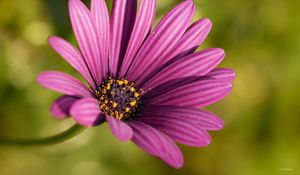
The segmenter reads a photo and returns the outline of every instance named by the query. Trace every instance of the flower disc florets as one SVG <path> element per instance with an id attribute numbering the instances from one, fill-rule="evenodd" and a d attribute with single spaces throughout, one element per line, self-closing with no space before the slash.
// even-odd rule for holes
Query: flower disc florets
<path id="1" fill-rule="evenodd" d="M 134 88 L 134 83 L 127 80 L 123 78 L 113 78 L 109 77 L 107 80 L 102 83 L 97 92 L 100 108 L 103 113 L 111 116 L 120 120 L 124 120 L 129 119 L 133 116 L 138 107 L 140 103 L 140 99 L 142 92 L 142 90 L 135 87 Z"/>

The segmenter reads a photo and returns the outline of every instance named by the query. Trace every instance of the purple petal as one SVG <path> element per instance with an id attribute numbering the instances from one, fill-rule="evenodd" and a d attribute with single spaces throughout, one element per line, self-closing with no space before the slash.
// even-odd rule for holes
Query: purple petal
<path id="1" fill-rule="evenodd" d="M 204 77 L 200 77 L 192 76 L 194 77 L 177 78 L 179 79 L 172 80 L 162 84 L 154 88 L 148 89 L 144 89 L 144 95 L 141 97 L 144 99 L 149 99 L 154 98 L 156 97 L 164 94 L 167 93 L 172 90 L 188 84 L 190 84 L 197 81 L 207 80 L 207 79 L 211 80 L 212 78 L 207 77 L 203 76 Z"/>
<path id="2" fill-rule="evenodd" d="M 40 73 L 37 78 L 37 82 L 43 86 L 49 89 L 68 95 L 72 96 L 83 97 L 93 97 L 93 95 L 91 91 L 83 84 L 80 81 L 69 75 L 61 72 L 55 71 L 45 71 L 47 72 Z"/>
<path id="3" fill-rule="evenodd" d="M 171 59 L 176 56 L 177 57 L 182 57 L 190 54 L 196 51 L 196 49 L 200 46 L 207 36 L 211 30 L 212 24 L 210 20 L 205 18 L 197 21 L 190 26 L 189 28 L 180 39 L 165 60 L 166 61 L 170 60 Z"/>
<path id="4" fill-rule="evenodd" d="M 159 65 L 161 65 L 165 58 L 172 49 L 183 34 L 186 30 L 192 18 L 194 13 L 195 7 L 192 1 L 184 1 L 178 5 L 165 16 L 158 24 L 152 33 L 148 37 L 140 49 L 136 56 L 136 57 L 128 71 L 127 76 L 129 80 L 135 81 L 138 77 L 142 78 L 150 73 Z"/>
<path id="5" fill-rule="evenodd" d="M 132 122 L 128 122 L 128 123 L 132 128 L 134 132 L 132 140 L 134 142 L 140 147 L 151 155 L 156 156 L 160 158 L 170 165 L 175 168 L 179 168 L 183 166 L 183 156 L 180 150 L 177 146 L 169 137 L 152 127 L 142 122 L 134 121 Z"/>
<path id="6" fill-rule="evenodd" d="M 215 69 L 205 75 L 209 77 L 217 80 L 230 81 L 234 80 L 235 76 L 235 72 L 231 69 L 225 68 L 217 68 Z"/>
<path id="7" fill-rule="evenodd" d="M 86 79 L 90 86 L 92 86 L 94 90 L 95 88 L 95 84 L 92 77 L 84 60 L 81 54 L 75 47 L 65 40 L 61 38 L 56 36 L 51 36 L 53 37 L 49 37 L 48 41 L 52 48 L 59 54 L 74 68 Z"/>
<path id="8" fill-rule="evenodd" d="M 106 117 L 106 121 L 107 121 L 111 129 L 113 134 L 120 140 L 122 141 L 126 141 L 131 139 L 133 135 L 133 132 L 130 126 L 129 126 L 124 122 L 120 120 L 114 118 L 107 115 Z"/>
<path id="9" fill-rule="evenodd" d="M 207 106 L 216 102 L 220 100 L 224 97 L 229 94 L 232 88 L 232 84 L 230 82 L 214 80 L 201 80 L 203 81 L 198 81 L 188 84 L 179 87 L 162 94 L 149 100 L 149 99 L 144 102 L 152 105 L 154 104 L 165 105 L 188 106 L 202 107 Z"/>
<path id="10" fill-rule="evenodd" d="M 79 100 L 73 104 L 70 111 L 71 115 L 74 119 L 77 122 L 81 125 L 89 127 L 97 125 L 105 121 L 105 117 L 101 112 L 99 108 L 99 105 L 97 100 L 93 98 L 84 98 Z"/>
<path id="11" fill-rule="evenodd" d="M 186 122 L 193 123 L 197 125 L 201 128 L 207 130 L 218 130 L 223 129 L 224 125 L 224 123 L 222 119 L 221 119 L 216 115 L 208 111 L 202 110 L 194 107 L 166 106 L 158 106 L 154 105 L 156 106 L 151 106 L 147 107 L 141 115 L 145 116 L 149 116 L 153 118 L 157 117 L 162 118 L 160 117 L 166 118 L 172 120 L 177 120 Z"/>
<path id="12" fill-rule="evenodd" d="M 166 63 L 161 65 L 154 69 L 153 70 L 149 75 L 140 77 L 136 82 L 139 86 L 142 86 L 144 82 L 148 80 L 154 76 L 166 65 L 168 65 L 168 62 L 179 59 L 190 54 L 194 53 L 195 50 L 200 46 L 207 36 L 211 29 L 212 24 L 210 20 L 208 19 L 201 19 L 192 24 L 189 28 L 180 39 L 174 47 L 164 59 L 162 63 Z"/>
<path id="13" fill-rule="evenodd" d="M 181 119 L 164 116 L 152 116 L 150 113 L 149 116 L 144 116 L 136 119 L 139 121 L 141 121 L 157 129 L 166 134 L 170 137 L 176 142 L 191 146 L 207 146 L 210 142 L 211 139 L 208 133 L 194 122 L 195 121 L 189 121 L 184 118 L 179 118 Z"/>
<path id="14" fill-rule="evenodd" d="M 135 21 L 136 16 L 137 0 L 114 0 L 113 2 L 113 6 L 111 20 L 111 48 L 110 53 L 109 68 L 111 75 L 115 76 L 117 72 L 118 67 L 122 62 L 122 60 L 125 54 L 128 42 L 130 38 L 131 34 Z"/>
<path id="15" fill-rule="evenodd" d="M 156 5 L 156 0 L 142 0 L 140 6 L 136 22 L 135 22 L 133 30 L 124 59 L 120 72 L 121 77 L 125 76 L 127 70 L 135 56 L 142 43 L 143 42 L 150 31 L 155 17 Z"/>
<path id="16" fill-rule="evenodd" d="M 76 37 L 82 53 L 94 79 L 95 79 L 96 83 L 100 84 L 104 76 L 104 72 L 100 69 L 102 64 L 102 62 L 99 48 L 100 48 L 98 41 L 98 37 L 95 26 L 90 15 L 90 13 L 86 6 L 79 0 L 69 0 L 69 11 L 70 17 L 74 32 Z"/>
<path id="17" fill-rule="evenodd" d="M 110 39 L 110 32 L 109 15 L 108 10 L 106 5 L 105 0 L 92 0 L 91 3 L 91 15 L 95 24 L 96 31 L 98 32 L 98 40 L 100 47 L 100 52 L 102 60 L 101 69 L 102 69 L 104 73 L 108 73 L 108 58 Z"/>
<path id="18" fill-rule="evenodd" d="M 144 85 L 143 86 L 143 90 L 144 88 L 147 92 L 147 89 L 153 88 L 168 81 L 180 78 L 194 76 L 202 76 L 206 74 L 212 70 L 214 68 L 222 61 L 224 57 L 224 53 L 223 49 L 219 49 L 215 48 L 217 49 L 209 49 L 196 53 L 190 55 L 176 60 L 168 65 L 158 73 L 149 81 Z"/>
<path id="19" fill-rule="evenodd" d="M 64 95 L 64 96 L 59 97 L 58 99 L 54 101 L 51 107 L 51 114 L 52 114 L 54 118 L 61 119 L 63 119 L 69 116 L 70 114 L 70 109 L 73 104 L 80 98 L 77 97 Z"/>

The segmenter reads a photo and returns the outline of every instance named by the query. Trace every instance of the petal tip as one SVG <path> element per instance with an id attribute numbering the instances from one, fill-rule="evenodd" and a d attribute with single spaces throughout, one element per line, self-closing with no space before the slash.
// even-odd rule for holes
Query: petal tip
<path id="1" fill-rule="evenodd" d="M 90 98 L 85 98 L 87 99 L 82 99 L 75 102 L 72 106 L 70 110 L 70 113 L 73 119 L 79 124 L 83 126 L 90 127 L 92 127 L 100 124 L 104 122 L 104 118 L 101 114 L 97 107 L 95 107 L 94 104 L 97 103 L 94 99 Z M 91 109 L 88 108 L 91 107 Z M 93 112 L 90 111 L 93 110 Z M 83 106 L 86 105 L 88 106 Z M 93 105 L 93 106 L 89 106 L 92 105 Z"/>
<path id="2" fill-rule="evenodd" d="M 192 14 L 194 14 L 196 7 L 196 6 L 192 0 L 191 0 L 189 4 L 188 5 L 189 9 L 190 7 L 191 9 Z"/>
<path id="3" fill-rule="evenodd" d="M 211 141 L 211 139 L 207 139 L 209 140 L 206 140 L 205 144 L 206 142 L 206 146 L 209 145 L 210 145 Z"/>
<path id="4" fill-rule="evenodd" d="M 184 166 L 184 162 L 183 157 L 181 157 L 177 160 L 173 160 L 172 162 L 167 162 L 168 164 L 174 168 L 179 169 L 183 167 Z"/>
<path id="5" fill-rule="evenodd" d="M 190 11 L 194 13 L 196 7 L 193 1 L 194 0 L 186 0 L 180 4 L 181 7 L 186 9 L 187 10 L 192 10 Z"/>
<path id="6" fill-rule="evenodd" d="M 48 36 L 47 40 L 50 46 L 56 45 L 55 44 L 55 42 L 61 39 L 60 37 L 56 36 Z"/>
<path id="7" fill-rule="evenodd" d="M 212 21 L 208 18 L 204 18 L 202 19 L 197 23 L 201 26 L 202 26 L 204 32 L 205 30 L 208 34 L 212 27 Z"/>
<path id="8" fill-rule="evenodd" d="M 36 78 L 36 82 L 41 85 L 43 85 L 43 81 L 44 77 L 47 72 L 42 72 L 38 74 Z"/>
<path id="9" fill-rule="evenodd" d="M 220 129 L 220 130 L 224 128 L 224 123 L 220 124 L 222 123 L 218 124 L 218 129 Z"/>
<path id="10" fill-rule="evenodd" d="M 192 26 L 197 26 L 197 28 L 198 30 L 196 31 L 202 31 L 200 32 L 207 31 L 208 34 L 211 29 L 212 25 L 212 21 L 208 18 L 203 18 L 199 20 L 192 24 Z"/>
<path id="11" fill-rule="evenodd" d="M 71 7 L 74 3 L 75 0 L 69 0 L 68 3 L 69 7 Z"/>
<path id="12" fill-rule="evenodd" d="M 213 48 L 211 49 L 213 52 L 213 54 L 223 56 L 225 56 L 225 50 L 221 48 Z"/>
<path id="13" fill-rule="evenodd" d="M 50 112 L 53 117 L 53 118 L 61 120 L 66 118 L 67 116 L 67 114 L 62 111 L 58 108 L 56 104 L 52 104 L 50 108 Z"/>
<path id="14" fill-rule="evenodd" d="M 120 141 L 125 142 L 131 140 L 133 137 L 133 131 L 131 127 L 126 123 L 120 120 L 114 118 L 110 116 L 106 115 L 106 120 L 109 125 L 114 136 L 118 138 Z"/>
<path id="15" fill-rule="evenodd" d="M 133 135 L 133 134 L 129 135 L 126 135 L 126 137 L 119 137 L 119 140 L 122 142 L 126 142 L 132 139 Z"/>
<path id="16" fill-rule="evenodd" d="M 184 165 L 183 161 L 181 164 L 181 162 L 173 166 L 174 168 L 179 169 L 183 167 Z"/>
<path id="17" fill-rule="evenodd" d="M 236 74 L 234 70 L 229 68 L 224 68 L 225 72 L 226 71 L 225 73 L 229 78 L 230 76 L 229 80 L 231 81 L 235 79 L 236 78 Z M 222 69 L 221 67 L 220 69 Z"/>
<path id="18" fill-rule="evenodd" d="M 192 1 L 194 0 L 186 0 L 182 3 L 185 3 L 189 6 L 195 6 L 194 2 Z"/>
<path id="19" fill-rule="evenodd" d="M 75 1 L 80 1 L 78 0 L 69 0 L 69 4 L 72 3 L 77 2 Z"/>
<path id="20" fill-rule="evenodd" d="M 77 8 L 80 8 L 82 4 L 84 6 L 85 6 L 81 0 L 69 0 L 68 5 L 69 9 L 69 13 L 73 13 L 77 11 L 76 7 Z"/>
<path id="21" fill-rule="evenodd" d="M 51 40 L 53 40 L 57 37 L 55 36 L 48 36 L 47 40 L 49 44 L 53 41 Z"/>
<path id="22" fill-rule="evenodd" d="M 234 80 L 236 78 L 236 74 L 234 70 L 230 69 L 232 72 L 232 80 Z"/>
<path id="23" fill-rule="evenodd" d="M 222 130 L 224 128 L 224 124 L 225 124 L 223 120 L 220 118 L 216 116 L 217 121 L 218 120 L 216 124 L 217 125 L 216 128 L 218 130 Z"/>
<path id="24" fill-rule="evenodd" d="M 207 25 L 211 24 L 210 25 L 213 23 L 212 22 L 209 18 L 202 18 L 201 21 Z"/>

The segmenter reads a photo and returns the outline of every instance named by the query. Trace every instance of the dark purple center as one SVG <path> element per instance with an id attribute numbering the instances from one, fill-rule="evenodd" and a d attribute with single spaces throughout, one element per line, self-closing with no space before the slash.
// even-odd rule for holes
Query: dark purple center
<path id="1" fill-rule="evenodd" d="M 129 119 L 135 112 L 137 109 L 139 103 L 140 105 L 140 98 L 142 91 L 141 89 L 138 89 L 134 87 L 134 83 L 127 80 L 123 78 L 109 78 L 105 81 L 104 81 L 98 89 L 97 94 L 100 107 L 100 110 L 104 113 L 120 120 Z"/>

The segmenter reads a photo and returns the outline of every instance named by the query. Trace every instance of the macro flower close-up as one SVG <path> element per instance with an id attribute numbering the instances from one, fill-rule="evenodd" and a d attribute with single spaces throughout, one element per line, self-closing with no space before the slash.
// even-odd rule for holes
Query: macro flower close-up
<path id="1" fill-rule="evenodd" d="M 300 12 L 298 8 L 300 2 L 279 0 L 275 1 L 263 0 L 244 1 L 236 0 L 75 0 L 2 0 L 0 6 L 0 175 L 264 175 L 298 175 L 300 162 L 300 140 L 298 135 L 300 126 L 299 90 L 300 84 Z"/>
<path id="2" fill-rule="evenodd" d="M 53 103 L 51 110 L 53 116 L 60 119 L 70 116 L 79 124 L 87 127 L 96 126 L 106 121 L 114 135 L 121 141 L 131 140 L 142 149 L 151 154 L 160 158 L 173 167 L 178 168 L 183 166 L 183 156 L 175 142 L 191 146 L 207 146 L 211 141 L 208 131 L 213 130 L 219 130 L 223 128 L 223 121 L 216 115 L 200 108 L 215 103 L 230 93 L 235 72 L 228 68 L 215 68 L 223 59 L 225 55 L 224 50 L 219 48 L 212 48 L 200 51 L 196 50 L 209 33 L 212 25 L 210 19 L 201 19 L 191 24 L 195 9 L 194 1 L 186 0 L 179 4 L 166 14 L 152 30 L 153 21 L 155 17 L 156 5 L 156 0 L 142 0 L 137 13 L 137 0 L 113 1 L 113 7 L 110 17 L 104 0 L 92 0 L 90 10 L 79 0 L 69 0 L 69 13 L 73 29 L 79 46 L 79 50 L 62 38 L 55 36 L 49 37 L 49 44 L 59 54 L 75 69 L 83 76 L 87 83 L 86 85 L 70 75 L 56 71 L 47 71 L 40 74 L 36 81 L 45 87 L 64 94 Z"/>

